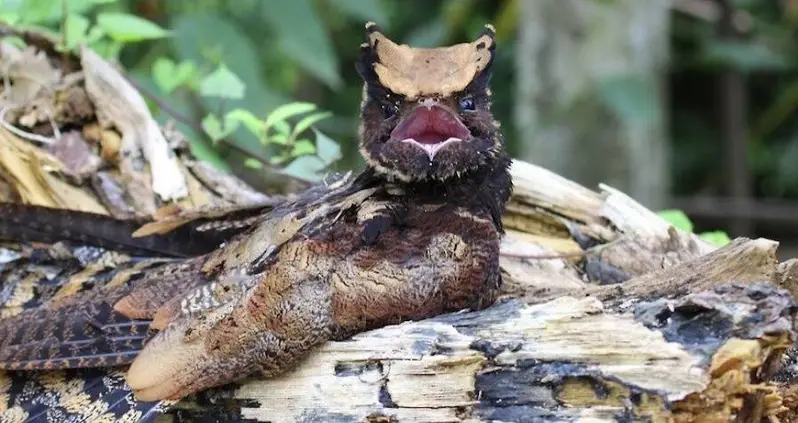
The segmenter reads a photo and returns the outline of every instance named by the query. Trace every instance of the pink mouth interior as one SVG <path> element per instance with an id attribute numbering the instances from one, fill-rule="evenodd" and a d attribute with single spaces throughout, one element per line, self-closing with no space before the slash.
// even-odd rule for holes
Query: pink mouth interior
<path id="1" fill-rule="evenodd" d="M 401 140 L 412 139 L 421 144 L 437 144 L 442 143 L 451 138 L 455 138 L 461 140 L 467 140 L 470 136 L 470 132 L 453 113 L 441 107 L 437 106 L 428 107 L 420 106 L 415 109 L 406 117 L 402 121 L 393 131 L 391 135 L 392 139 Z"/>

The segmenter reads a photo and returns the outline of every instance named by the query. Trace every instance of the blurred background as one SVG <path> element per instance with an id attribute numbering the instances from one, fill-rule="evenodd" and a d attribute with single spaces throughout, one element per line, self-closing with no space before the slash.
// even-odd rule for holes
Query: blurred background
<path id="1" fill-rule="evenodd" d="M 514 157 L 541 165 L 594 189 L 601 182 L 622 190 L 653 210 L 678 209 L 689 215 L 696 231 L 721 230 L 732 236 L 763 236 L 782 241 L 781 254 L 798 256 L 798 72 L 798 0 L 235 0 L 71 0 L 58 3 L 48 0 L 1 0 L 0 12 L 7 21 L 46 27 L 65 36 L 71 46 L 83 41 L 117 61 L 142 91 L 160 121 L 174 120 L 186 135 L 195 154 L 258 185 L 279 181 L 275 168 L 317 179 L 323 169 L 359 169 L 363 164 L 357 155 L 357 116 L 362 86 L 353 64 L 363 41 L 363 23 L 373 19 L 393 40 L 418 46 L 434 46 L 471 41 L 488 21 L 496 27 L 498 44 L 493 81 L 495 112 L 502 122 L 508 147 Z M 255 118 L 274 130 L 270 135 L 253 131 Z M 303 159 L 315 154 L 316 162 Z"/>

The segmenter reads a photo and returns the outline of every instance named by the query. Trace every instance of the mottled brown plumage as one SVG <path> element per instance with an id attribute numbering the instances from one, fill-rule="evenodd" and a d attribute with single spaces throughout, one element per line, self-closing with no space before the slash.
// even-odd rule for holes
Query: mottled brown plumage
<path id="1" fill-rule="evenodd" d="M 125 379 L 142 402 L 178 398 L 254 374 L 272 377 L 292 367 L 319 344 L 367 330 L 412 319 L 421 319 L 466 308 L 479 309 L 492 303 L 500 284 L 499 257 L 502 212 L 512 189 L 499 126 L 490 112 L 489 76 L 495 42 L 489 25 L 475 42 L 437 49 L 419 49 L 393 44 L 370 22 L 357 69 L 365 81 L 361 113 L 360 150 L 369 165 L 361 174 L 311 189 L 288 202 L 244 216 L 251 226 L 236 229 L 221 248 L 192 257 L 147 263 L 119 280 L 57 300 L 0 321 L 0 369 L 52 369 L 130 364 Z M 145 234 L 166 234 L 196 220 L 192 217 L 161 226 L 150 223 Z M 429 79 L 441 81 L 438 91 Z"/>

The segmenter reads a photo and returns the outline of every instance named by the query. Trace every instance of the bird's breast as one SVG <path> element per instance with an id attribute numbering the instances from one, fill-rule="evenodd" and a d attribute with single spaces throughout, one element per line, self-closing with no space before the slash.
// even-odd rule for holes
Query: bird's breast
<path id="1" fill-rule="evenodd" d="M 363 246 L 358 225 L 342 222 L 326 236 L 309 240 L 310 254 L 303 264 L 313 267 L 326 263 L 314 271 L 322 272 L 330 287 L 330 308 L 335 328 L 333 332 L 344 336 L 359 331 L 413 319 L 423 319 L 447 312 L 468 308 L 486 298 L 492 298 L 498 276 L 499 234 L 491 220 L 463 211 L 439 210 L 432 212 L 421 210 L 410 212 L 402 224 L 393 226 L 381 234 L 374 244 Z"/>

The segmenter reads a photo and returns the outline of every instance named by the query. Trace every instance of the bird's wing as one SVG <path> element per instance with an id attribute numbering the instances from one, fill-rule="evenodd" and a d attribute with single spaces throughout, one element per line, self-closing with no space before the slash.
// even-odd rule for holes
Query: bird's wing
<path id="1" fill-rule="evenodd" d="M 43 243 L 66 242 L 83 245 L 90 245 L 133 255 L 151 257 L 190 257 L 205 254 L 214 250 L 222 243 L 242 232 L 256 221 L 258 217 L 272 208 L 273 204 L 267 203 L 225 208 L 208 208 L 193 210 L 177 210 L 167 207 L 152 218 L 140 218 L 118 219 L 109 216 L 86 212 L 12 203 L 0 203 L 0 240 Z"/>
<path id="2" fill-rule="evenodd" d="M 129 362 L 140 348 L 146 333 L 146 320 L 131 319 L 113 310 L 112 305 L 121 297 L 157 285 L 146 274 L 156 274 L 156 270 L 175 266 L 173 260 L 153 259 L 137 259 L 113 253 L 95 251 L 81 247 L 70 250 L 65 247 L 61 249 L 25 250 L 14 259 L 12 250 L 4 250 L 7 260 L 0 267 L 0 347 L 0 375 L 0 421 L 38 422 L 67 421 L 120 421 L 143 422 L 151 421 L 162 412 L 168 402 L 138 402 L 124 380 L 124 370 L 115 368 L 91 368 L 65 369 L 71 367 L 106 366 Z M 37 369 L 31 372 L 13 369 Z"/>

